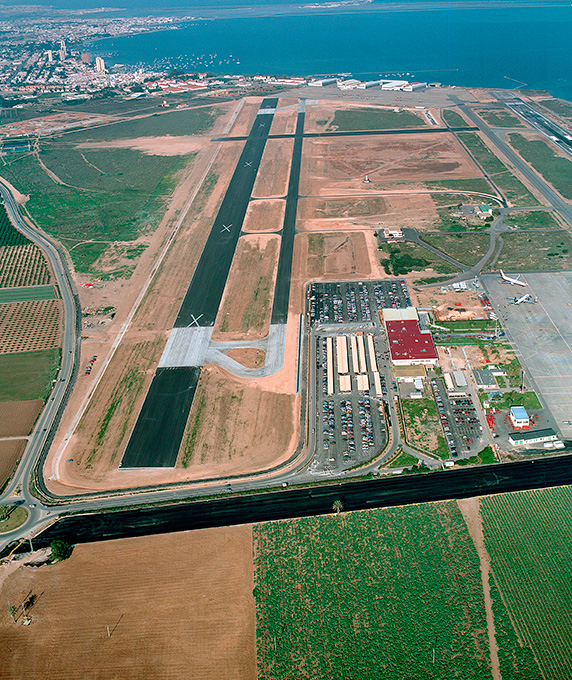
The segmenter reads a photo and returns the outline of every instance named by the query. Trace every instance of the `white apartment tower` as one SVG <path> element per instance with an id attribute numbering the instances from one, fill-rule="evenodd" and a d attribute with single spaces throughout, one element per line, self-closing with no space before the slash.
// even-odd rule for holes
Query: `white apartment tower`
<path id="1" fill-rule="evenodd" d="M 95 65 L 96 69 L 96 72 L 103 72 L 105 71 L 105 67 L 104 60 L 100 57 L 96 57 Z"/>

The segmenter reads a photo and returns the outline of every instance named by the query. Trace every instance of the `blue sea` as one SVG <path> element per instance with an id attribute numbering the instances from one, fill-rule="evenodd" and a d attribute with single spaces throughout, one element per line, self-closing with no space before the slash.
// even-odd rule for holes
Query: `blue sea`
<path id="1" fill-rule="evenodd" d="M 89 45 L 90 50 L 116 63 L 239 74 L 320 75 L 350 73 L 357 77 L 372 78 L 393 74 L 408 74 L 411 79 L 462 86 L 539 89 L 548 90 L 555 96 L 572 100 L 572 6 L 550 6 L 547 2 L 538 7 L 491 8 L 469 9 L 458 6 L 447 10 L 383 11 L 355 11 L 347 14 L 335 13 L 242 18 L 222 18 L 189 22 L 181 30 L 158 32 L 98 41 Z"/>

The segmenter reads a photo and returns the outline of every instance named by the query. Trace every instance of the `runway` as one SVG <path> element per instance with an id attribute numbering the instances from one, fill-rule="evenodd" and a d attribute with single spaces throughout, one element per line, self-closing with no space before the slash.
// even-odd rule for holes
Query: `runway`
<path id="1" fill-rule="evenodd" d="M 260 107 L 196 268 L 175 322 L 174 329 L 210 329 L 214 325 L 259 167 L 278 101 L 273 98 L 263 100 Z M 194 346 L 182 348 L 176 345 L 177 360 L 169 360 L 168 352 L 161 359 L 130 438 L 120 465 L 121 468 L 174 467 L 201 371 L 199 359 L 201 347 Z M 189 362 L 182 366 L 178 357 L 194 352 L 197 356 L 190 361 L 196 361 L 196 366 Z M 208 335 L 200 332 L 202 341 Z"/>
<path id="2" fill-rule="evenodd" d="M 305 120 L 305 106 L 302 100 L 298 115 L 293 150 L 283 226 L 279 259 L 277 271 L 271 320 L 271 324 L 287 324 L 291 277 L 295 230 L 299 190 L 304 126 Z"/>

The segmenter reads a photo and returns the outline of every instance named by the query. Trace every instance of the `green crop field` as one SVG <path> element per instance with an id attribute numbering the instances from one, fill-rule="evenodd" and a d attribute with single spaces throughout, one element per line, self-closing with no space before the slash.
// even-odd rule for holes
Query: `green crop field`
<path id="1" fill-rule="evenodd" d="M 463 264 L 472 265 L 479 261 L 485 254 L 489 245 L 489 235 L 480 233 L 465 233 L 461 234 L 431 234 L 423 235 L 423 240 L 446 253 Z"/>
<path id="2" fill-rule="evenodd" d="M 470 125 L 460 114 L 453 110 L 445 109 L 441 112 L 445 121 L 449 126 L 457 128 L 460 127 L 469 127 Z"/>
<path id="3" fill-rule="evenodd" d="M 416 114 L 409 111 L 404 111 L 396 112 L 392 109 L 363 108 L 365 109 L 336 110 L 334 118 L 328 129 L 340 131 L 396 129 L 423 127 L 427 125 L 426 121 Z"/>
<path id="4" fill-rule="evenodd" d="M 129 148 L 78 148 L 81 142 L 102 141 L 164 135 L 189 135 L 208 132 L 219 112 L 208 107 L 172 112 L 60 135 L 40 141 L 39 159 L 62 183 L 54 182 L 34 155 L 27 154 L 14 157 L 2 169 L 3 176 L 31 198 L 26 206 L 32 217 L 41 228 L 54 235 L 69 249 L 76 270 L 84 272 L 95 271 L 92 266 L 111 242 L 135 240 L 140 234 L 154 230 L 164 215 L 166 199 L 177 183 L 177 173 L 191 161 L 194 156 L 164 156 L 148 154 Z"/>
<path id="5" fill-rule="evenodd" d="M 11 246 L 26 245 L 31 242 L 13 226 L 8 217 L 5 206 L 1 204 L 0 211 L 0 247 L 5 246 Z"/>
<path id="6" fill-rule="evenodd" d="M 468 132 L 458 133 L 459 139 L 464 143 L 477 161 L 491 178 L 505 196 L 513 205 L 525 206 L 533 206 L 538 205 L 538 201 L 493 152 L 489 148 L 484 142 L 476 133 Z"/>
<path id="7" fill-rule="evenodd" d="M 43 286 L 29 286 L 14 288 L 0 288 L 0 303 L 8 303 L 28 301 L 39 300 L 49 300 L 54 299 L 57 297 L 55 289 L 52 285 L 45 285 Z"/>
<path id="8" fill-rule="evenodd" d="M 559 192 L 565 199 L 572 199 L 572 162 L 563 157 L 556 154 L 548 144 L 543 141 L 537 140 L 531 141 L 519 134 L 512 134 L 509 136 L 511 145 L 519 152 L 521 156 L 533 166 L 537 172 Z"/>
<path id="9" fill-rule="evenodd" d="M 572 677 L 572 552 L 572 487 L 561 487 L 485 497 L 480 501 L 484 527 L 485 544 L 489 553 L 494 577 L 520 638 L 534 653 L 545 680 L 559 680 Z M 523 674 L 522 678 L 536 677 Z"/>
<path id="10" fill-rule="evenodd" d="M 59 369 L 61 353 L 60 349 L 0 355 L 0 401 L 19 401 L 46 398 L 51 388 L 52 380 L 56 378 Z"/>
<path id="11" fill-rule="evenodd" d="M 499 256 L 494 266 L 495 270 L 501 268 L 508 270 L 514 269 L 519 270 L 565 270 L 572 269 L 572 238 L 567 231 L 549 231 L 547 232 L 515 232 L 503 234 L 503 246 Z"/>
<path id="12" fill-rule="evenodd" d="M 455 501 L 260 524 L 254 526 L 258 680 L 331 680 L 338 677 L 348 680 L 491 679 L 484 602 L 478 557 Z"/>

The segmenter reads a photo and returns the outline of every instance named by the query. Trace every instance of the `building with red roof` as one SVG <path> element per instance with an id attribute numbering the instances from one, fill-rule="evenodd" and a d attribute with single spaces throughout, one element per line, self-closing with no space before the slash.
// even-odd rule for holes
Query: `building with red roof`
<path id="1" fill-rule="evenodd" d="M 428 365 L 433 366 L 438 364 L 438 356 L 431 333 L 427 331 L 421 331 L 416 314 L 401 314 L 402 318 L 396 318 L 398 314 L 386 314 L 384 309 L 384 318 L 393 365 Z"/>

